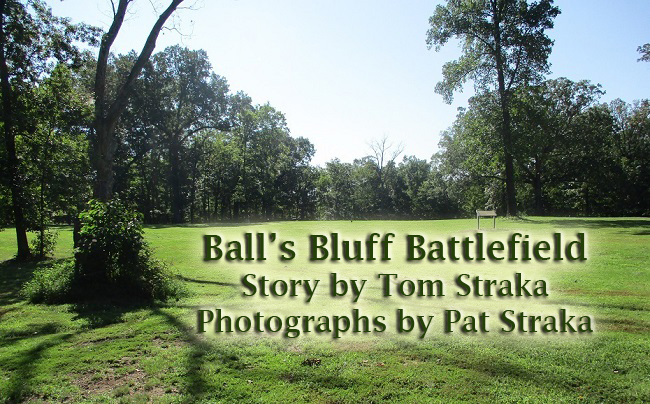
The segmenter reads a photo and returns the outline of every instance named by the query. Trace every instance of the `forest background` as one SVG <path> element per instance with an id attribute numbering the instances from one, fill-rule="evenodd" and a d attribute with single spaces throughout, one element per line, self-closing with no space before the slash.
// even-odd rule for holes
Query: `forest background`
<path id="1" fill-rule="evenodd" d="M 334 158 L 319 166 L 311 163 L 316 147 L 307 137 L 292 136 L 284 114 L 267 102 L 259 104 L 243 91 L 231 92 L 227 79 L 214 70 L 205 51 L 174 45 L 158 51 L 146 62 L 116 127 L 114 192 L 144 215 L 145 223 L 185 223 L 247 220 L 413 218 L 422 219 L 464 217 L 481 208 L 507 211 L 506 161 L 499 133 L 501 122 L 497 88 L 481 87 L 459 111 L 454 124 L 441 134 L 437 152 L 429 160 L 403 154 L 404 143 L 379 133 L 351 163 Z M 649 137 L 650 107 L 647 99 L 602 101 L 605 88 L 586 79 L 545 78 L 546 65 L 513 87 L 509 110 L 513 134 L 511 182 L 516 183 L 516 205 L 522 214 L 607 216 L 646 215 L 650 212 Z M 71 223 L 91 196 L 94 175 L 89 153 L 93 135 L 93 86 L 97 61 L 91 49 L 81 48 L 57 49 L 46 21 L 34 20 L 33 34 L 39 37 L 12 38 L 6 53 L 9 66 L 7 81 L 14 87 L 13 119 L 18 179 L 27 229 L 38 230 L 51 223 Z M 107 92 L 116 94 L 139 55 L 132 53 L 110 55 L 107 72 Z M 4 175 L 0 190 L 0 218 L 6 226 L 14 223 L 9 175 Z M 89 31 L 67 39 L 97 44 L 98 32 Z M 19 46 L 28 46 L 30 40 L 44 47 L 40 52 L 21 54 Z M 2 150 L 3 167 L 12 166 L 6 141 Z M 639 64 L 647 55 L 639 45 L 639 60 L 620 61 Z M 60 19 L 61 27 L 73 25 Z"/>

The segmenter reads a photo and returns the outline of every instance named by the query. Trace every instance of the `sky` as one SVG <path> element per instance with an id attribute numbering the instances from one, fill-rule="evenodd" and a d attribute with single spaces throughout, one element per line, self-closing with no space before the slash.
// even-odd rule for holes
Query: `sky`
<path id="1" fill-rule="evenodd" d="M 186 0 L 183 4 L 158 40 L 156 51 L 175 44 L 206 51 L 215 72 L 228 80 L 232 92 L 244 91 L 258 104 L 268 103 L 284 113 L 292 135 L 306 137 L 315 145 L 316 153 L 312 162 L 319 165 L 335 158 L 348 162 L 370 154 L 370 144 L 386 136 L 394 150 L 402 146 L 404 154 L 428 160 L 438 149 L 440 133 L 452 125 L 459 107 L 464 107 L 474 91 L 470 82 L 449 106 L 433 89 L 442 76 L 442 65 L 460 56 L 458 44 L 452 41 L 438 52 L 426 48 L 428 21 L 439 1 L 405 0 Z M 555 27 L 547 33 L 555 42 L 550 59 L 551 71 L 549 78 L 566 77 L 572 80 L 587 80 L 601 84 L 606 93 L 601 100 L 606 102 L 618 98 L 629 102 L 650 97 L 650 63 L 638 61 L 637 46 L 650 42 L 650 1 L 646 0 L 555 0 L 562 12 L 555 20 Z M 164 0 L 136 0 L 112 50 L 117 53 L 140 50 L 157 14 L 167 6 Z M 47 0 L 54 14 L 107 29 L 112 19 L 110 0 Z"/>

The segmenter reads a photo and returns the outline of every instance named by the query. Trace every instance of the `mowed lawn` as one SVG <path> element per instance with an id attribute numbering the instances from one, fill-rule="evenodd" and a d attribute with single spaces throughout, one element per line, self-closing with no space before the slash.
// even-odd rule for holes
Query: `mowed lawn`
<path id="1" fill-rule="evenodd" d="M 411 221 L 272 222 L 263 224 L 174 226 L 147 227 L 145 237 L 193 293 L 186 299 L 161 305 L 28 305 L 19 292 L 35 268 L 49 263 L 17 265 L 10 260 L 15 252 L 15 234 L 11 228 L 0 233 L 0 400 L 11 402 L 321 402 L 326 403 L 389 402 L 650 402 L 650 219 L 630 218 L 533 218 L 497 221 L 497 230 L 491 230 L 491 219 L 483 222 L 486 237 L 504 239 L 514 232 L 547 239 L 556 231 L 569 238 L 582 231 L 587 235 L 587 261 L 582 263 L 547 263 L 405 262 L 403 241 L 406 234 L 421 234 L 430 241 L 475 234 L 476 220 Z M 366 315 L 386 315 L 387 332 L 364 335 L 345 333 L 338 339 L 312 333 L 295 338 L 253 332 L 227 335 L 212 332 L 196 333 L 198 309 L 221 308 L 234 315 L 250 315 L 260 310 L 266 315 L 348 315 L 356 308 Z M 593 318 L 594 332 L 589 335 L 502 333 L 495 314 L 488 333 L 442 333 L 441 318 L 443 309 L 457 309 L 465 315 L 504 310 L 557 314 L 558 308 Z M 342 238 L 363 240 L 371 233 L 396 233 L 391 262 L 308 262 L 307 236 L 337 232 Z M 516 271 L 531 279 L 545 279 L 549 288 L 549 298 L 456 298 L 453 277 L 463 273 L 495 280 L 512 279 Z M 244 233 L 276 233 L 277 241 L 267 244 L 265 262 L 203 262 L 203 235 L 218 234 L 226 241 L 243 240 Z M 250 273 L 273 280 L 321 279 L 321 284 L 308 305 L 300 288 L 298 297 L 244 297 L 241 276 Z M 396 273 L 401 279 L 445 279 L 445 297 L 381 297 L 378 273 Z M 401 308 L 413 315 L 435 315 L 430 333 L 420 340 L 416 332 L 398 335 L 394 329 L 395 310 Z M 334 272 L 344 279 L 367 280 L 367 285 L 356 304 L 349 297 L 334 299 L 328 293 L 329 274 Z M 56 259 L 72 255 L 71 229 L 61 227 Z M 280 241 L 295 241 L 296 259 L 284 262 L 278 259 Z"/>

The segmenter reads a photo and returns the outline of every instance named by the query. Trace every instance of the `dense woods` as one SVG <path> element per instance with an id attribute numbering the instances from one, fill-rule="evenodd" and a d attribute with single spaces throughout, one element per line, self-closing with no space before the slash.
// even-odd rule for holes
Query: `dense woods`
<path id="1" fill-rule="evenodd" d="M 283 113 L 269 104 L 258 104 L 243 92 L 230 91 L 226 77 L 220 76 L 204 51 L 174 46 L 153 53 L 133 80 L 133 66 L 142 61 L 138 53 L 106 55 L 104 98 L 116 100 L 128 79 L 133 86 L 115 126 L 112 193 L 141 212 L 146 223 L 181 223 L 310 219 L 441 218 L 466 216 L 478 208 L 494 208 L 505 214 L 514 194 L 516 210 L 522 214 L 603 215 L 650 215 L 650 101 L 644 100 L 602 102 L 603 87 L 583 79 L 546 79 L 546 60 L 551 44 L 544 40 L 543 27 L 549 28 L 557 10 L 544 2 L 545 8 L 528 10 L 537 18 L 526 23 L 539 26 L 540 47 L 526 49 L 531 60 L 524 72 L 505 65 L 506 87 L 501 87 L 489 57 L 473 75 L 483 84 L 466 107 L 460 110 L 452 127 L 442 133 L 438 151 L 428 160 L 402 155 L 398 139 L 378 138 L 351 163 L 335 159 L 317 167 L 310 162 L 316 150 L 307 138 L 291 133 Z M 41 2 L 2 1 L 2 67 L 3 129 L 5 140 L 0 148 L 3 173 L 0 189 L 1 224 L 39 232 L 51 223 L 71 223 L 92 197 L 98 171 L 91 157 L 98 138 L 96 118 L 97 58 L 72 46 L 75 40 L 98 46 L 99 30 L 55 18 Z M 467 35 L 442 8 L 431 20 L 430 45 L 441 45 L 454 35 Z M 484 41 L 469 44 L 464 57 L 445 67 L 446 80 L 437 89 L 448 98 L 457 86 L 454 77 L 483 42 L 489 49 L 491 30 Z M 504 55 L 516 53 L 522 42 L 508 42 Z M 19 35 L 29 28 L 30 36 Z"/>

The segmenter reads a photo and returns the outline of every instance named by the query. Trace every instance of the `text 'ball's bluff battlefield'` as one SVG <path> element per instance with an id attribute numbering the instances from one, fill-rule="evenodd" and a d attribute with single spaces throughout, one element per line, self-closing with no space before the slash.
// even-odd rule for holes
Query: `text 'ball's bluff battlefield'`
<path id="1" fill-rule="evenodd" d="M 451 286 L 443 279 L 407 279 L 396 273 L 382 271 L 370 279 L 345 279 L 335 272 L 329 273 L 326 279 L 276 279 L 270 276 L 249 273 L 241 277 L 242 297 L 302 299 L 308 305 L 321 289 L 320 299 L 349 299 L 353 305 L 369 290 L 379 290 L 381 298 L 425 298 L 438 299 L 449 295 L 459 299 L 522 298 L 545 298 L 549 296 L 547 282 L 542 279 L 528 279 L 518 271 L 510 278 L 493 279 L 482 275 L 463 273 L 455 276 Z M 483 233 L 478 232 L 471 236 L 450 237 L 445 240 L 431 239 L 419 234 L 404 235 L 404 259 L 407 263 L 422 261 L 436 263 L 464 261 L 468 263 L 490 261 L 495 263 L 520 261 L 557 262 L 581 262 L 587 260 L 585 234 L 580 232 L 569 238 L 555 232 L 546 240 L 534 240 L 528 234 L 513 233 L 504 240 L 487 240 Z M 581 334 L 593 332 L 591 316 L 572 315 L 562 307 L 551 314 L 527 313 L 520 310 L 502 309 L 496 316 L 485 310 L 472 314 L 454 309 L 444 309 L 435 321 L 436 315 L 413 315 L 400 308 L 394 312 L 393 329 L 399 334 L 416 333 L 421 339 L 426 336 L 434 324 L 439 323 L 443 333 L 488 333 L 492 331 L 503 333 Z M 336 340 L 346 333 L 384 333 L 388 328 L 388 315 L 363 315 L 359 309 L 352 309 L 350 315 L 268 315 L 258 311 L 250 315 L 229 315 L 219 308 L 197 310 L 197 332 L 205 332 L 210 325 L 216 333 L 239 333 L 253 331 L 260 333 L 280 333 L 288 339 L 311 333 L 328 334 Z M 292 240 L 280 240 L 276 233 L 244 233 L 241 240 L 226 240 L 219 235 L 204 235 L 203 240 L 203 260 L 210 262 L 261 262 L 271 259 L 290 261 L 298 258 L 297 242 Z M 393 233 L 371 233 L 363 239 L 346 239 L 337 233 L 308 235 L 305 239 L 308 262 L 355 262 L 392 261 L 392 248 L 398 236 Z M 367 287 L 369 283 L 375 282 L 374 287 Z M 270 253 L 276 247 L 277 254 Z"/>
<path id="2" fill-rule="evenodd" d="M 432 261 L 458 260 L 471 261 L 484 261 L 488 259 L 494 261 L 530 261 L 534 259 L 539 261 L 586 260 L 585 251 L 585 233 L 577 233 L 575 239 L 565 243 L 562 233 L 553 233 L 551 241 L 545 240 L 531 241 L 530 236 L 519 233 L 512 233 L 506 242 L 498 240 L 485 241 L 483 233 L 475 233 L 473 237 L 450 237 L 446 241 L 436 240 L 430 241 L 421 235 L 406 235 L 406 260 L 411 261 L 427 260 Z M 341 240 L 338 233 L 332 233 L 328 235 L 308 235 L 309 261 L 376 261 L 391 261 L 390 247 L 396 235 L 392 233 L 379 234 L 372 233 L 364 240 Z M 276 233 L 256 233 L 254 238 L 252 233 L 245 233 L 243 240 L 224 240 L 218 235 L 204 235 L 204 261 L 211 261 L 223 259 L 227 261 L 263 261 L 267 259 L 268 244 L 275 244 L 278 237 Z M 295 241 L 287 240 L 279 242 L 280 260 L 286 261 L 296 259 Z"/>

